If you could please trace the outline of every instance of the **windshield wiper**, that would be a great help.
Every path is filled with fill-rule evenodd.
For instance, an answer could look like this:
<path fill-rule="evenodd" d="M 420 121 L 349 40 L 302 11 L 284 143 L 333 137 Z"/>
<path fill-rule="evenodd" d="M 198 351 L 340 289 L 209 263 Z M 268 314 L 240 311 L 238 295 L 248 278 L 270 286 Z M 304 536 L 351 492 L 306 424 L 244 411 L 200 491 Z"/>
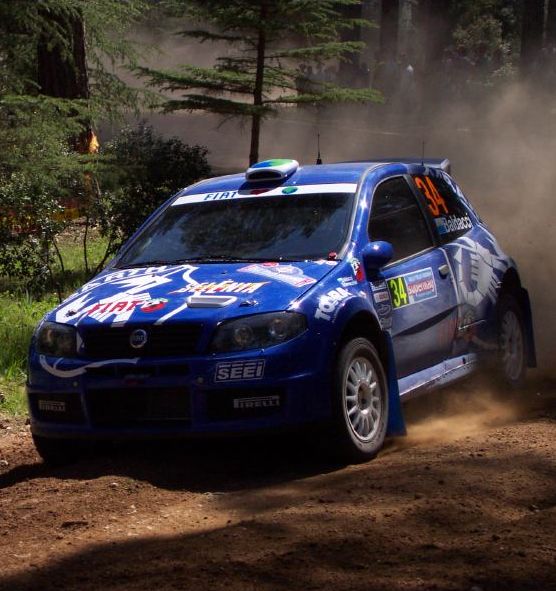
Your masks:
<path fill-rule="evenodd" d="M 117 264 L 114 268 L 119 269 L 125 269 L 142 267 L 165 266 L 174 264 L 173 262 L 165 260 L 154 260 L 150 261 L 141 262 L 133 263 L 125 263 L 121 266 Z"/>
<path fill-rule="evenodd" d="M 239 263 L 253 263 L 276 262 L 300 262 L 307 259 L 300 257 L 295 258 L 283 257 L 234 257 L 229 255 L 219 254 L 208 254 L 208 255 L 172 260 L 156 260 L 125 264 L 116 268 L 122 269 L 129 268 L 176 265 L 190 263 L 216 263 L 220 262 Z"/>

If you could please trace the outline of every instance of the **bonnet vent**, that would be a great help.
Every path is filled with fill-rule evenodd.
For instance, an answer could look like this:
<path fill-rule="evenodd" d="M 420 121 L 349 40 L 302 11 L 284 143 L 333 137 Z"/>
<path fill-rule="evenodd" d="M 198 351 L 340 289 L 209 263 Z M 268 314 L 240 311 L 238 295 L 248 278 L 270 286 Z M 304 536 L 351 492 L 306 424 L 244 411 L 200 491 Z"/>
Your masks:
<path fill-rule="evenodd" d="M 258 181 L 281 180 L 290 176 L 298 169 L 299 164 L 296 160 L 288 159 L 272 159 L 257 163 L 247 169 L 245 175 L 247 180 L 252 181 Z"/>

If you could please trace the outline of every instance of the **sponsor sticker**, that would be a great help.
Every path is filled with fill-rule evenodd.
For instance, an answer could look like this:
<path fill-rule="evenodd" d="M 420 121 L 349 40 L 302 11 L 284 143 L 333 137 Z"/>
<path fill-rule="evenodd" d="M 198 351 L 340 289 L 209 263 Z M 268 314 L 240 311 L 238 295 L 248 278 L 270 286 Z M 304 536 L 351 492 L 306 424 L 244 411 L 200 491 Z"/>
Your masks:
<path fill-rule="evenodd" d="M 371 282 L 371 289 L 374 293 L 376 291 L 387 290 L 388 288 L 386 281 L 384 279 L 380 279 Z"/>
<path fill-rule="evenodd" d="M 264 376 L 265 360 L 260 359 L 258 360 L 223 362 L 216 364 L 214 382 L 224 382 L 246 380 L 253 380 L 262 379 Z"/>
<path fill-rule="evenodd" d="M 387 288 L 385 290 L 373 292 L 373 298 L 375 302 L 380 304 L 381 303 L 390 301 L 390 294 Z"/>
<path fill-rule="evenodd" d="M 407 274 L 389 279 L 388 286 L 391 296 L 393 308 L 395 309 L 414 304 L 433 298 L 437 296 L 436 286 L 433 273 L 431 268 L 427 268 Z"/>
<path fill-rule="evenodd" d="M 185 264 L 186 265 L 164 265 L 156 267 L 151 267 L 127 269 L 112 272 L 88 282 L 75 293 L 81 294 L 106 284 L 115 284 L 122 287 L 126 292 L 135 293 L 139 291 L 146 291 L 162 284 L 172 282 L 180 273 L 183 280 L 194 282 L 189 275 L 199 268 L 197 267 Z"/>
<path fill-rule="evenodd" d="M 435 219 L 435 221 L 439 234 L 443 235 L 464 230 L 472 229 L 473 225 L 469 215 L 466 214 L 465 216 L 461 217 L 454 215 L 440 217 Z"/>
<path fill-rule="evenodd" d="M 362 266 L 360 262 L 357 258 L 353 257 L 349 261 L 353 271 L 353 274 L 357 282 L 361 282 L 364 281 L 365 277 L 364 271 Z"/>
<path fill-rule="evenodd" d="M 246 272 L 262 276 L 286 283 L 295 287 L 300 287 L 314 284 L 317 280 L 311 277 L 304 275 L 303 270 L 293 265 L 287 264 L 283 264 L 276 262 L 268 262 L 266 263 L 249 265 L 240 269 L 239 272 Z"/>
<path fill-rule="evenodd" d="M 143 313 L 152 313 L 160 310 L 166 306 L 168 299 L 162 298 L 151 299 L 146 294 L 142 294 L 136 297 L 131 297 L 114 301 L 111 297 L 106 300 L 102 300 L 92 305 L 86 312 L 87 315 L 92 317 L 101 322 L 112 316 L 115 316 L 115 321 L 120 321 L 127 320 L 135 309 L 139 308 Z"/>
<path fill-rule="evenodd" d="M 341 287 L 339 288 L 333 289 L 320 297 L 318 307 L 315 313 L 315 318 L 329 321 L 332 320 L 337 312 L 342 301 L 351 296 L 350 292 Z"/>
<path fill-rule="evenodd" d="M 341 287 L 348 287 L 357 285 L 357 281 L 352 277 L 340 277 L 336 280 L 343 286 Z"/>
<path fill-rule="evenodd" d="M 392 310 L 392 308 L 390 304 L 383 303 L 385 304 L 381 304 L 376 307 L 376 311 L 379 316 L 387 316 L 391 314 Z"/>
<path fill-rule="evenodd" d="M 250 294 L 255 292 L 260 288 L 269 282 L 239 282 L 231 280 L 223 280 L 225 281 L 215 282 L 191 283 L 179 289 L 170 292 L 171 294 L 182 293 L 205 294 L 234 293 L 245 293 Z"/>
<path fill-rule="evenodd" d="M 199 268 L 189 265 L 151 267 L 142 269 L 128 269 L 110 273 L 88 283 L 66 300 L 55 311 L 55 322 L 76 324 L 84 317 L 89 316 L 100 322 L 107 321 L 113 317 L 113 322 L 118 323 L 127 322 L 137 308 L 147 313 L 158 311 L 169 303 L 165 298 L 152 299 L 148 291 L 165 284 L 172 283 L 177 280 L 181 286 L 186 282 L 191 285 L 197 283 L 190 275 Z M 90 292 L 107 284 L 120 288 L 118 292 L 100 300 Z M 164 321 L 182 309 L 179 307 L 164 316 Z"/>
<path fill-rule="evenodd" d="M 233 399 L 233 405 L 234 409 L 244 409 L 265 408 L 280 407 L 280 398 L 277 394 L 272 396 L 267 396 Z"/>
<path fill-rule="evenodd" d="M 290 193 L 297 195 L 305 195 L 329 193 L 355 193 L 357 189 L 357 184 L 353 183 L 328 183 L 324 184 L 304 185 L 295 186 L 295 191 L 290 191 L 291 188 L 278 187 L 264 192 L 264 197 L 284 196 Z M 176 206 L 191 203 L 195 203 L 219 201 L 227 201 L 253 197 L 251 188 L 239 190 L 217 191 L 187 195 L 177 197 L 171 206 Z M 287 193 L 283 189 L 288 189 Z"/>
<path fill-rule="evenodd" d="M 392 327 L 392 318 L 391 316 L 389 317 L 379 318 L 379 322 L 382 329 L 387 330 L 391 329 Z"/>
<path fill-rule="evenodd" d="M 66 402 L 62 401 L 42 400 L 38 400 L 38 406 L 39 410 L 51 412 L 66 412 Z"/>

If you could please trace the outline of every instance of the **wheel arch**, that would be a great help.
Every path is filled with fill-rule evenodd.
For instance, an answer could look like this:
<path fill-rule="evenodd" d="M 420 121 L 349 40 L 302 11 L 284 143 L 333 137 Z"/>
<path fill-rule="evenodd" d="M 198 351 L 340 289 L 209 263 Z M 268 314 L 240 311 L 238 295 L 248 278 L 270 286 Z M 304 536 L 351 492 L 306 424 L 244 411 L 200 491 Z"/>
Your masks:
<path fill-rule="evenodd" d="M 519 274 L 515 267 L 509 267 L 505 273 L 502 279 L 500 289 L 500 293 L 518 293 L 521 288 L 521 282 Z"/>
<path fill-rule="evenodd" d="M 338 354 L 342 347 L 350 340 L 357 337 L 362 337 L 366 338 L 375 345 L 386 370 L 393 361 L 389 356 L 388 351 L 386 335 L 382 330 L 376 318 L 368 311 L 361 310 L 350 317 L 342 328 L 338 342 L 336 354 Z"/>
<path fill-rule="evenodd" d="M 528 291 L 522 287 L 521 280 L 518 272 L 515 267 L 510 267 L 503 276 L 499 293 L 499 299 L 504 294 L 510 294 L 515 298 L 521 310 L 523 317 L 527 342 L 527 366 L 531 368 L 537 368 L 536 351 L 531 304 Z"/>
<path fill-rule="evenodd" d="M 380 358 L 384 365 L 388 383 L 389 399 L 389 411 L 387 429 L 387 435 L 392 436 L 406 435 L 406 429 L 400 399 L 396 369 L 395 358 L 390 335 L 382 329 L 376 317 L 369 310 L 359 310 L 350 316 L 344 324 L 340 332 L 335 353 L 335 361 L 337 360 L 340 352 L 345 344 L 354 338 L 361 337 L 368 339 L 377 349 Z"/>

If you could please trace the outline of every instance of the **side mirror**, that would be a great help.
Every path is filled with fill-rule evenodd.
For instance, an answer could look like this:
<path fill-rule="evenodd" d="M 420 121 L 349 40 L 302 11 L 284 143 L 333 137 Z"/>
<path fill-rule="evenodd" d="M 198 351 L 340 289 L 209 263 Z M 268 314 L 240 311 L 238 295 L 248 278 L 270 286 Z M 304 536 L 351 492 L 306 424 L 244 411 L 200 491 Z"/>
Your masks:
<path fill-rule="evenodd" d="M 386 265 L 392 258 L 394 254 L 393 247 L 389 242 L 381 241 L 375 241 L 367 244 L 362 251 L 363 264 L 367 273 L 372 273 L 377 271 Z"/>

